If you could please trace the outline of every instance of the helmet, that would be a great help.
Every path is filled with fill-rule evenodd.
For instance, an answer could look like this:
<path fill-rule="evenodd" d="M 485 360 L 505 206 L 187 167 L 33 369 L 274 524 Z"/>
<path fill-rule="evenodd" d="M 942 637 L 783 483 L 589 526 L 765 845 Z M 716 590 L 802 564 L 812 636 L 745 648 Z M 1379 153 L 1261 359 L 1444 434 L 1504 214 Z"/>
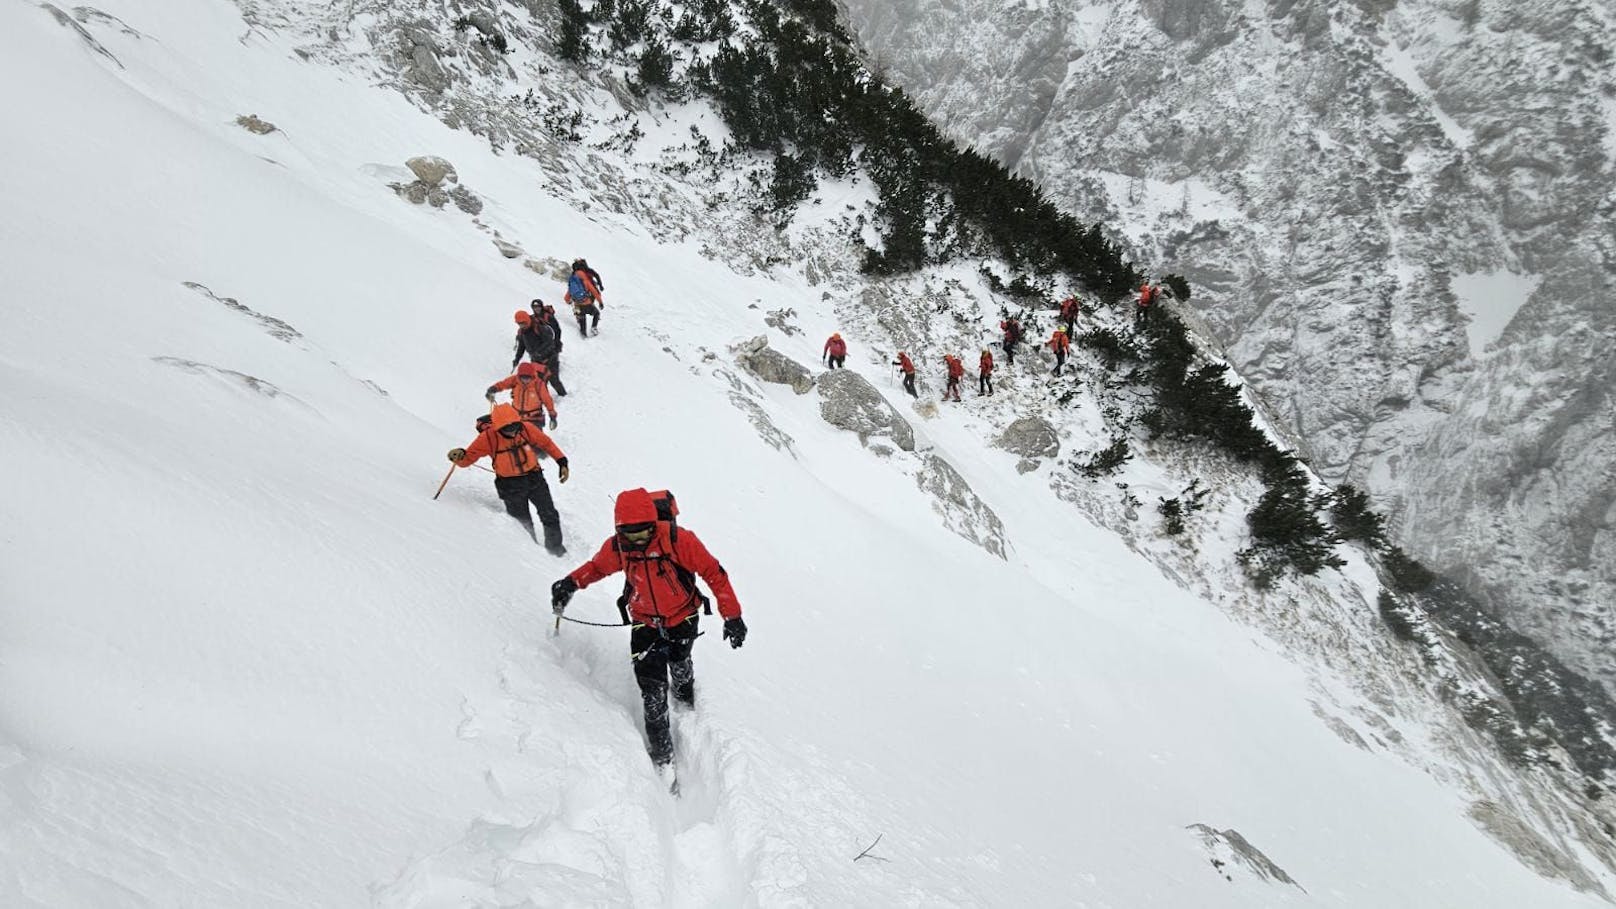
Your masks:
<path fill-rule="evenodd" d="M 528 362 L 523 362 L 517 368 L 517 375 L 520 377 L 531 377 L 539 375 L 541 371 L 539 364 Z"/>
<path fill-rule="evenodd" d="M 521 310 L 514 312 L 514 320 L 516 324 L 525 326 L 530 324 L 532 318 L 529 312 Z"/>

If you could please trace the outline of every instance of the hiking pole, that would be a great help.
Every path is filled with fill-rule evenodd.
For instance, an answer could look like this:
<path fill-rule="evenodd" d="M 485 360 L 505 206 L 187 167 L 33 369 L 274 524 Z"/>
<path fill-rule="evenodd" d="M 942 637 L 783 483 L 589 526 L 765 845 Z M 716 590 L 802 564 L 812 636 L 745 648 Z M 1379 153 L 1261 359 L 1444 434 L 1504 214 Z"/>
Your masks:
<path fill-rule="evenodd" d="M 446 475 L 432 498 L 435 502 L 439 498 L 447 483 L 458 465 L 451 464 L 450 470 Z"/>

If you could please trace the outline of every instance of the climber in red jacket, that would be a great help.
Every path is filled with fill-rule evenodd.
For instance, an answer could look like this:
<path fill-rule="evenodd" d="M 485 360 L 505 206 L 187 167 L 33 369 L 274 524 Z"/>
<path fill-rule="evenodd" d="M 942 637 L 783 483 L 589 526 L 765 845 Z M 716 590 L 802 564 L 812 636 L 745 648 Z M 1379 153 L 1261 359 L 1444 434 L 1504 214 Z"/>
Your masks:
<path fill-rule="evenodd" d="M 961 400 L 959 384 L 964 374 L 964 369 L 962 361 L 952 353 L 944 356 L 947 373 L 947 383 L 943 397 L 945 401 L 951 399 L 957 402 Z"/>
<path fill-rule="evenodd" d="M 827 362 L 830 369 L 845 368 L 845 360 L 847 352 L 847 346 L 840 333 L 833 333 L 826 342 L 822 355 L 822 362 Z"/>
<path fill-rule="evenodd" d="M 614 508 L 615 532 L 589 561 L 551 586 L 553 612 L 559 617 L 575 592 L 622 571 L 628 578 L 627 611 L 634 624 L 630 641 L 636 679 L 642 695 L 649 755 L 659 768 L 672 762 L 673 746 L 668 717 L 668 691 L 671 678 L 674 701 L 693 708 L 695 693 L 691 649 L 698 635 L 699 607 L 705 601 L 695 583 L 698 576 L 711 588 L 724 621 L 723 636 L 735 648 L 741 647 L 748 633 L 740 606 L 724 568 L 690 529 L 681 528 L 658 512 L 658 494 L 671 504 L 671 496 L 639 488 L 619 493 Z"/>
<path fill-rule="evenodd" d="M 994 367 L 994 361 L 992 355 L 987 349 L 982 349 L 979 360 L 979 395 L 993 395 L 992 374 Z"/>
<path fill-rule="evenodd" d="M 903 376 L 903 387 L 912 397 L 918 399 L 918 395 L 915 384 L 915 366 L 905 351 L 898 351 L 898 358 L 893 364 L 901 369 Z"/>

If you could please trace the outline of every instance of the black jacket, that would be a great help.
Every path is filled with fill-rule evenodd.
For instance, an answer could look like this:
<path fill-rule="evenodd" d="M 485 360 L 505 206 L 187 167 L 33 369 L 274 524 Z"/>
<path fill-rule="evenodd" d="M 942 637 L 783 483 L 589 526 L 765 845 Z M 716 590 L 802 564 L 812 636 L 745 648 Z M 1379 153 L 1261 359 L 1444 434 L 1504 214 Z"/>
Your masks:
<path fill-rule="evenodd" d="M 518 331 L 514 347 L 512 369 L 519 363 L 524 352 L 528 355 L 530 360 L 536 363 L 545 363 L 558 352 L 559 348 L 556 333 L 542 323 L 536 323 Z"/>

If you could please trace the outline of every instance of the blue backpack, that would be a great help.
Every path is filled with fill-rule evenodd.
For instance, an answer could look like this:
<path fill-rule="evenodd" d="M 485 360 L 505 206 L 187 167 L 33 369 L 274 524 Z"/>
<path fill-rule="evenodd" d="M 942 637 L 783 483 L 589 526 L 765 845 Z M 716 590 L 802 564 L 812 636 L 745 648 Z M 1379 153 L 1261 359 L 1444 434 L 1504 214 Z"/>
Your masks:
<path fill-rule="evenodd" d="M 582 302 L 590 298 L 583 280 L 576 272 L 569 278 L 568 291 L 568 295 L 573 301 Z"/>

